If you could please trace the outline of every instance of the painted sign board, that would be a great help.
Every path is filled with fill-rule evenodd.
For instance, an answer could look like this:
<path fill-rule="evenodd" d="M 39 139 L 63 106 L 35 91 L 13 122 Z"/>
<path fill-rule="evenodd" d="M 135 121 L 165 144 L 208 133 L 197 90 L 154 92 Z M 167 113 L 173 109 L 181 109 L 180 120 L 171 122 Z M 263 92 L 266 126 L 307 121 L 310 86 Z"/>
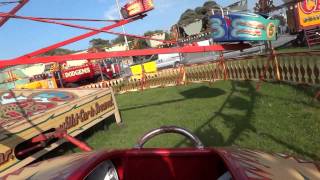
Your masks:
<path fill-rule="evenodd" d="M 316 26 L 320 26 L 320 0 L 305 0 L 299 3 L 298 4 L 297 10 L 298 14 L 298 19 L 300 26 L 301 29 L 303 29 Z"/>
<path fill-rule="evenodd" d="M 220 14 L 212 15 L 210 18 L 211 23 L 212 37 L 215 42 L 238 41 L 259 41 L 276 40 L 276 36 L 277 28 L 279 25 L 279 20 L 273 20 L 264 18 L 263 16 L 251 13 L 233 13 L 226 15 L 223 18 Z"/>
<path fill-rule="evenodd" d="M 0 177 L 6 174 L 22 167 L 28 164 L 63 143 L 63 140 L 58 140 L 41 150 L 22 158 L 17 155 L 18 148 L 23 149 L 24 143 L 42 133 L 49 132 L 53 130 L 66 130 L 70 136 L 75 136 L 79 134 L 110 116 L 114 114 L 118 124 L 121 120 L 112 89 L 62 89 L 48 90 L 40 89 L 38 90 L 0 90 L 0 173 Z"/>
<path fill-rule="evenodd" d="M 145 73 L 153 73 L 157 72 L 157 66 L 155 61 L 151 61 L 151 62 L 144 63 L 143 66 Z M 133 75 L 141 75 L 142 73 L 142 65 L 140 64 L 136 65 L 130 67 L 132 74 Z"/>

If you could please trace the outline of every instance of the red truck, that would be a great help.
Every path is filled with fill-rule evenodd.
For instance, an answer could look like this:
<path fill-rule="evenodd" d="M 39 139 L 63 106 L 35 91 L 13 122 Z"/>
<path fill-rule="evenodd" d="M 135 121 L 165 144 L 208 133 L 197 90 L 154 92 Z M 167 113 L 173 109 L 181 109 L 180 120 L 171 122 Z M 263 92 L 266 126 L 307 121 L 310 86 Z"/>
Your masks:
<path fill-rule="evenodd" d="M 104 80 L 112 79 L 119 76 L 120 74 L 120 65 L 116 63 L 112 63 L 111 61 L 104 60 L 96 63 L 90 63 L 90 62 L 80 66 L 78 66 L 62 69 L 61 71 L 57 71 L 55 72 L 55 76 L 58 82 L 57 83 L 59 87 L 77 87 L 81 85 L 83 85 L 94 82 L 98 82 Z"/>

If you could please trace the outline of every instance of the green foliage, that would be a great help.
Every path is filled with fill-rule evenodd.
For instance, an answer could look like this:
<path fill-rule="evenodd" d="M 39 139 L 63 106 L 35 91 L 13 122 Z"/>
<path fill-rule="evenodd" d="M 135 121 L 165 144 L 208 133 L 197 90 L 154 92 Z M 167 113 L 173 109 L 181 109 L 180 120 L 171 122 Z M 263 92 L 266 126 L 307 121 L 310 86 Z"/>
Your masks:
<path fill-rule="evenodd" d="M 202 9 L 202 14 L 204 15 L 211 11 L 213 9 L 218 9 L 216 8 L 221 6 L 219 5 L 214 1 L 208 1 L 206 2 L 205 2 L 202 8 L 203 10 Z"/>
<path fill-rule="evenodd" d="M 273 0 L 259 0 L 256 4 L 255 3 L 254 12 L 258 13 L 262 13 L 266 14 L 270 12 L 275 6 L 274 5 Z"/>
<path fill-rule="evenodd" d="M 125 41 L 125 40 L 124 36 L 119 36 L 121 35 L 117 36 L 114 40 L 113 38 L 112 43 L 113 45 L 116 44 L 124 43 Z"/>
<path fill-rule="evenodd" d="M 77 51 L 67 49 L 63 48 L 58 48 L 47 52 L 41 55 L 43 56 L 47 56 L 60 55 L 64 55 L 71 54 L 77 52 Z"/>
<path fill-rule="evenodd" d="M 150 36 L 154 34 L 162 33 L 165 31 L 161 30 L 155 30 L 153 31 L 148 31 L 144 33 L 144 36 Z"/>
<path fill-rule="evenodd" d="M 146 40 L 142 39 L 136 39 L 135 42 L 134 47 L 133 45 L 132 49 L 143 49 L 150 48 L 147 43 Z"/>
<path fill-rule="evenodd" d="M 220 6 L 214 1 L 208 1 L 204 3 L 203 6 L 199 7 L 196 7 L 194 10 L 190 9 L 187 10 L 181 15 L 179 20 L 178 23 L 180 26 L 184 26 L 201 19 L 207 18 L 209 14 L 210 14 L 212 9 L 215 9 Z"/>
<path fill-rule="evenodd" d="M 90 42 L 90 46 L 93 48 L 100 48 L 111 47 L 111 44 L 109 40 L 107 40 L 99 38 L 96 38 L 89 41 Z"/>
<path fill-rule="evenodd" d="M 199 20 L 203 18 L 203 15 L 201 14 L 197 14 L 197 12 L 193 10 L 189 9 L 187 10 L 182 14 L 178 23 L 178 24 L 183 26 L 191 23 L 197 20 Z"/>

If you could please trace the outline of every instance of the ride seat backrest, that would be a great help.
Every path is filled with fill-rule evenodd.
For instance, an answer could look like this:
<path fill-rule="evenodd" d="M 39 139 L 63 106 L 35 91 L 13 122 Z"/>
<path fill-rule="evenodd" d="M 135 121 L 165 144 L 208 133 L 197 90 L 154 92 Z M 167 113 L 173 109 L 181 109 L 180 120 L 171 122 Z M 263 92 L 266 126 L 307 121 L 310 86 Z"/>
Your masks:
<path fill-rule="evenodd" d="M 157 180 L 169 180 L 173 179 L 196 180 L 209 180 L 217 179 L 227 171 L 226 167 L 224 163 L 220 157 L 216 154 L 200 154 L 179 154 L 161 155 L 157 154 L 149 155 L 144 154 L 142 155 L 129 156 L 125 164 L 124 175 L 124 179 L 129 180 L 150 179 Z"/>

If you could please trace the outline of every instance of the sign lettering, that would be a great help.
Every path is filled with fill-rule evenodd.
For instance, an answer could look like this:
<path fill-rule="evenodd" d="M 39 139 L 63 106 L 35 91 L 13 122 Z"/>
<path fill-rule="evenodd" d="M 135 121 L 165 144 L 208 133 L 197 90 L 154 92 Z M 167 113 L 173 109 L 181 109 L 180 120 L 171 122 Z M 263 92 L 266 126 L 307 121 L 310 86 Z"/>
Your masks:
<path fill-rule="evenodd" d="M 299 21 L 301 27 L 305 28 L 314 26 L 318 26 L 320 23 L 320 18 L 319 20 L 320 14 L 320 0 L 313 0 L 315 1 L 309 0 L 305 0 L 302 2 L 298 3 L 298 7 Z"/>
<path fill-rule="evenodd" d="M 80 69 L 68 72 L 65 72 L 64 74 L 65 78 L 71 77 L 84 74 L 89 73 L 90 73 L 90 68 L 88 67 L 86 68 Z"/>
<path fill-rule="evenodd" d="M 67 130 L 72 128 L 76 126 L 81 122 L 85 122 L 86 121 L 90 118 L 94 118 L 96 116 L 100 113 L 105 111 L 111 107 L 115 106 L 111 98 L 110 100 L 101 104 L 100 105 L 97 101 L 94 106 L 93 106 L 88 110 L 81 109 L 79 112 L 75 113 L 65 117 L 65 121 L 59 126 L 59 129 L 65 129 Z"/>
<path fill-rule="evenodd" d="M 310 0 L 304 0 L 303 2 L 299 3 L 299 6 L 302 11 L 306 14 L 310 14 L 314 12 L 319 12 L 320 10 L 320 4 L 319 0 L 312 1 Z"/>

